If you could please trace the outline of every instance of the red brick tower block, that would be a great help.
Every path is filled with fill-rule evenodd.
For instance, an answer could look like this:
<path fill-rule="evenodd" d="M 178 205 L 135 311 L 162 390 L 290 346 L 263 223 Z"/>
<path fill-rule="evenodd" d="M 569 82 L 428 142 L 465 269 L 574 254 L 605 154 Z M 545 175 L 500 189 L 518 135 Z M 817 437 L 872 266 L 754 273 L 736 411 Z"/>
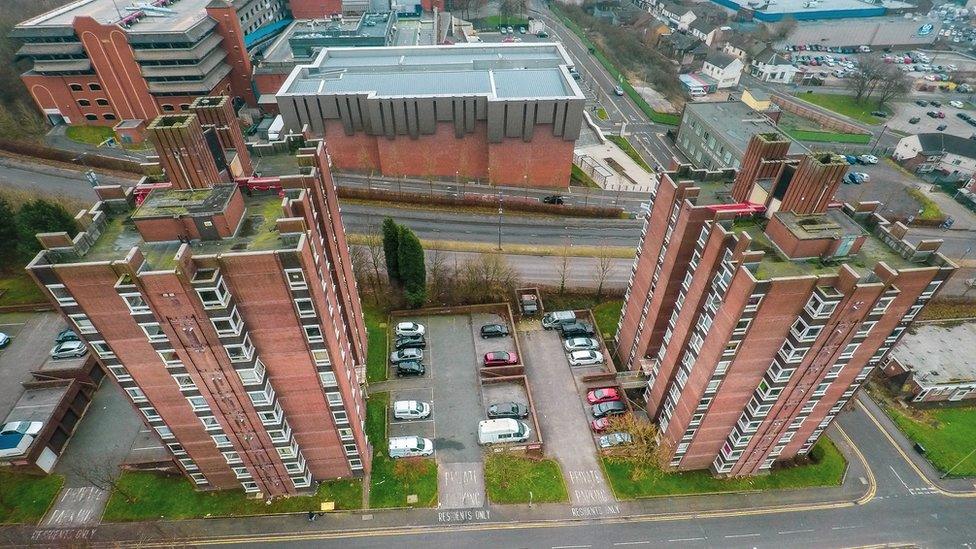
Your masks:
<path fill-rule="evenodd" d="M 756 134 L 751 139 L 744 154 L 743 159 L 732 188 L 732 197 L 739 202 L 748 201 L 757 180 L 775 177 L 779 172 L 786 159 L 790 141 L 778 134 Z"/>
<path fill-rule="evenodd" d="M 245 140 L 238 121 L 230 98 L 226 96 L 210 96 L 198 98 L 192 103 L 190 108 L 191 112 L 197 116 L 201 125 L 213 127 L 224 149 L 232 149 L 236 152 L 244 174 L 249 175 L 253 172 L 252 164 Z"/>
<path fill-rule="evenodd" d="M 155 119 L 147 128 L 151 140 L 159 156 L 159 162 L 175 189 L 207 188 L 223 182 L 219 173 L 211 151 L 203 134 L 202 128 L 196 116 L 191 114 L 164 115 Z"/>

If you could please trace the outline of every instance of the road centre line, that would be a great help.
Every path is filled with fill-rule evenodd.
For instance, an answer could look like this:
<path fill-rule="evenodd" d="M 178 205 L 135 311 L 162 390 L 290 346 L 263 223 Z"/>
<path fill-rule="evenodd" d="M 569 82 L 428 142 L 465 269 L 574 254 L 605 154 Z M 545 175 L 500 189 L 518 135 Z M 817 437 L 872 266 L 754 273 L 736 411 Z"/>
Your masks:
<path fill-rule="evenodd" d="M 808 533 L 816 531 L 813 529 L 803 529 L 801 530 L 797 530 L 781 531 L 777 533 L 780 535 L 788 535 L 802 533 Z"/>
<path fill-rule="evenodd" d="M 726 535 L 723 537 L 728 538 L 739 538 L 754 537 L 758 537 L 762 535 L 759 533 L 749 533 L 747 534 L 738 534 Z"/>

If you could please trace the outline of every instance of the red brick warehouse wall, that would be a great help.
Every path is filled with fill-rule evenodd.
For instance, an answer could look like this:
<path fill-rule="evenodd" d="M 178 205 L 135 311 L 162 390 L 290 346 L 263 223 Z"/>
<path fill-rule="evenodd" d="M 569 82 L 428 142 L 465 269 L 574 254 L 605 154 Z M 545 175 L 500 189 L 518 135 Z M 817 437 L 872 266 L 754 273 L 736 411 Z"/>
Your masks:
<path fill-rule="evenodd" d="M 455 178 L 488 180 L 492 183 L 545 188 L 567 188 L 569 184 L 574 143 L 552 135 L 551 126 L 543 125 L 536 128 L 530 141 L 526 142 L 519 138 L 505 138 L 499 143 L 488 143 L 486 123 L 478 121 L 473 132 L 460 138 L 455 136 L 453 124 L 439 122 L 433 134 L 413 138 L 401 134 L 392 139 L 358 132 L 350 136 L 345 134 L 340 120 L 325 120 L 325 137 L 334 165 L 337 169 L 367 172 L 376 171 L 385 176 Z"/>

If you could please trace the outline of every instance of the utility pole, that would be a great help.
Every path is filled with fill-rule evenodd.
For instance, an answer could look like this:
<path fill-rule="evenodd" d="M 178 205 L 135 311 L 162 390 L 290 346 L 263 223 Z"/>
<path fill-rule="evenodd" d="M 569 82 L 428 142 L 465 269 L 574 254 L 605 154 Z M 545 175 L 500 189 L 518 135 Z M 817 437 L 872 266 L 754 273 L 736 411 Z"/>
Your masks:
<path fill-rule="evenodd" d="M 881 139 L 888 127 L 887 125 L 884 125 L 874 145 L 871 150 L 871 154 L 873 154 L 880 143 Z"/>
<path fill-rule="evenodd" d="M 503 212 L 502 203 L 502 193 L 500 190 L 498 193 L 498 241 L 497 248 L 500 252 L 502 249 L 502 216 Z"/>

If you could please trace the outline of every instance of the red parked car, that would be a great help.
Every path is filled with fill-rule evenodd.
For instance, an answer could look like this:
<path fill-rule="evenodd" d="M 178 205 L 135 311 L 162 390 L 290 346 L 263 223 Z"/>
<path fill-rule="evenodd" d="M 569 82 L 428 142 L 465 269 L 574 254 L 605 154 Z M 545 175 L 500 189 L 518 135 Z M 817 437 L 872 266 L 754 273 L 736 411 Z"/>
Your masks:
<path fill-rule="evenodd" d="M 609 426 L 610 421 L 609 417 L 604 417 L 602 418 L 593 420 L 591 423 L 591 427 L 594 432 L 604 432 Z"/>
<path fill-rule="evenodd" d="M 484 356 L 484 366 L 491 366 L 510 365 L 519 363 L 517 353 L 504 351 L 487 352 Z"/>
<path fill-rule="evenodd" d="M 620 395 L 618 390 L 614 388 L 600 388 L 589 391 L 586 396 L 587 402 L 590 404 L 595 404 L 610 401 L 615 401 L 620 400 Z"/>

